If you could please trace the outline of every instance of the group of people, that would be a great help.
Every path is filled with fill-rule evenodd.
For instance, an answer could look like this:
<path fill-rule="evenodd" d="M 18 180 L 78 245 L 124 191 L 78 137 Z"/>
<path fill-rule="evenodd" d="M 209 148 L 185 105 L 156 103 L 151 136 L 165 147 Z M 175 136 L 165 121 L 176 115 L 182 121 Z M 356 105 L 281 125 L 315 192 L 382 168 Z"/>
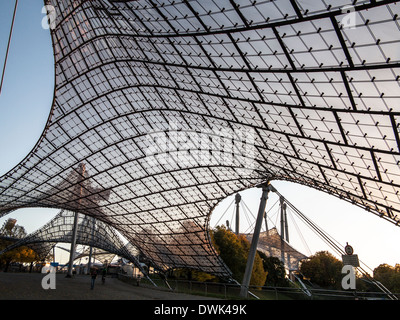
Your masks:
<path fill-rule="evenodd" d="M 94 288 L 95 281 L 97 277 L 98 273 L 97 268 L 91 268 L 90 274 L 91 276 L 91 290 L 95 289 Z M 105 282 L 106 275 L 107 273 L 107 269 L 105 268 L 103 268 L 101 272 L 102 278 L 102 284 L 106 283 Z"/>

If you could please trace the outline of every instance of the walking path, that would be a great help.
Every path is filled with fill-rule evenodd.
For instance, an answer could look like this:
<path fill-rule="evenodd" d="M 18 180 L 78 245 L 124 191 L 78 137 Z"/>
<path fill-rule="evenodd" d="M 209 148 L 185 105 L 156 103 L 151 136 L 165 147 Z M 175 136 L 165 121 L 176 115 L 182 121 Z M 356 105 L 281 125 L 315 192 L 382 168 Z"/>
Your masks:
<path fill-rule="evenodd" d="M 45 275 L 37 273 L 8 273 L 0 272 L 0 300 L 211 300 L 212 298 L 172 292 L 130 285 L 115 278 L 107 278 L 105 284 L 101 284 L 101 277 L 98 276 L 93 290 L 90 289 L 90 276 L 82 275 L 77 275 L 72 278 L 66 278 L 64 274 L 56 274 L 56 289 L 52 289 L 44 290 L 41 285 L 42 280 Z"/>

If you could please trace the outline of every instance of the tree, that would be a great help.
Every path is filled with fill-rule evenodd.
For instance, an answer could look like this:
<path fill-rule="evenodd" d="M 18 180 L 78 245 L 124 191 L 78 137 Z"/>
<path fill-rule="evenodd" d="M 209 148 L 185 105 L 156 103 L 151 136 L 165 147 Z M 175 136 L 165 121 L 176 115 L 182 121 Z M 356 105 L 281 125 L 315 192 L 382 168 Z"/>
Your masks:
<path fill-rule="evenodd" d="M 250 283 L 250 285 L 259 286 L 264 286 L 266 280 L 267 274 L 263 266 L 263 261 L 259 253 L 259 251 L 257 251 L 254 261 Z M 243 249 L 244 249 L 245 253 L 245 267 L 247 263 L 247 258 L 249 254 L 251 245 L 250 243 L 244 235 L 239 235 L 239 240 Z"/>
<path fill-rule="evenodd" d="M 7 271 L 9 266 L 12 262 L 28 263 L 33 262 L 38 260 L 36 252 L 26 246 L 22 246 L 6 252 L 0 255 L 0 265 L 5 265 L 5 271 Z M 4 249 L 13 243 L 12 239 L 19 239 L 24 238 L 27 234 L 24 227 L 15 224 L 16 220 L 9 218 L 0 229 L 0 235 L 6 238 L 0 241 L 0 251 Z M 10 237 L 10 240 L 6 239 Z"/>
<path fill-rule="evenodd" d="M 0 255 L 0 265 L 4 265 L 5 266 L 5 270 L 3 271 L 8 271 L 8 269 L 9 265 L 13 262 L 28 263 L 33 262 L 39 260 L 35 251 L 25 246 L 20 246 L 22 247 L 15 248 Z M 11 241 L 7 241 L 3 240 L 1 241 L 0 242 L 0 251 L 4 249 L 12 243 Z"/>
<path fill-rule="evenodd" d="M 263 252 L 259 252 L 260 257 L 262 258 L 264 270 L 267 272 L 267 278 L 266 276 L 265 286 L 274 286 L 283 287 L 290 286 L 286 276 L 285 268 L 283 262 L 279 258 L 275 257 L 267 257 Z"/>
<path fill-rule="evenodd" d="M 212 242 L 214 246 L 221 258 L 233 273 L 233 277 L 239 281 L 241 280 L 243 276 L 246 263 L 246 252 L 242 247 L 241 243 L 238 238 L 235 234 L 229 231 L 224 227 L 217 226 L 211 233 Z"/>
<path fill-rule="evenodd" d="M 324 288 L 337 289 L 341 289 L 341 282 L 342 276 L 341 271 L 343 265 L 341 261 L 336 258 L 330 253 L 327 251 L 320 251 L 302 263 L 300 267 L 300 271 L 305 277 L 309 278 L 311 282 L 316 284 Z"/>
<path fill-rule="evenodd" d="M 172 277 L 176 277 L 182 279 L 186 279 L 190 281 L 209 282 L 217 282 L 218 278 L 215 276 L 205 272 L 193 269 L 185 268 L 176 268 L 178 269 L 174 269 L 172 274 L 171 275 Z"/>
<path fill-rule="evenodd" d="M 393 293 L 399 293 L 400 291 L 400 265 L 398 264 L 394 267 L 384 263 L 385 264 L 380 264 L 378 267 L 373 270 L 373 275 L 374 279 L 380 282 L 388 289 Z"/>
<path fill-rule="evenodd" d="M 9 218 L 3 225 L 0 229 L 0 234 L 1 236 L 13 238 L 18 239 L 24 238 L 27 234 L 27 233 L 24 227 L 17 225 L 16 224 L 16 219 Z"/>
<path fill-rule="evenodd" d="M 224 227 L 217 226 L 211 233 L 212 242 L 217 251 L 222 259 L 232 272 L 233 274 L 233 278 L 240 282 L 242 281 L 246 267 L 248 254 L 249 254 L 250 244 L 246 237 L 242 235 L 238 236 Z M 259 254 L 256 254 L 251 277 L 250 285 L 262 286 L 264 285 L 267 274 L 263 267 L 263 263 Z"/>
<path fill-rule="evenodd" d="M 381 264 L 373 270 L 373 275 L 374 279 L 380 282 L 386 286 L 386 285 L 390 283 L 390 280 L 392 276 L 396 273 L 394 268 L 391 266 L 385 263 L 383 264 Z"/>

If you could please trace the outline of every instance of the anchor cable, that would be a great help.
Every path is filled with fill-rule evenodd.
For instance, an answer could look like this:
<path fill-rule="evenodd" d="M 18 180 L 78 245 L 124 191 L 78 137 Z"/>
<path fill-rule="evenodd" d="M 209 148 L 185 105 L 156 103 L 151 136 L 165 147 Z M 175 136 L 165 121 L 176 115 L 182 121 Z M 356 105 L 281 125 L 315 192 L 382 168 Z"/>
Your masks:
<path fill-rule="evenodd" d="M 16 0 L 13 14 L 12 22 L 9 35 L 8 41 L 5 58 L 3 67 L 0 85 L 0 94 L 1 96 L 2 89 L 5 73 L 7 63 L 9 52 L 11 41 L 13 31 L 17 8 L 18 4 L 18 0 Z"/>

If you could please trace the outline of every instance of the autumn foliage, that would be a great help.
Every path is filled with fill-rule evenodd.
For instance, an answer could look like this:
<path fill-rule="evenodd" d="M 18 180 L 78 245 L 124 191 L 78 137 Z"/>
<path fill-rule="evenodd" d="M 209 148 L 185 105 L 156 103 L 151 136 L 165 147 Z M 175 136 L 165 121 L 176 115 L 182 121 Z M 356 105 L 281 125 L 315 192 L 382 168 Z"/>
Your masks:
<path fill-rule="evenodd" d="M 213 244 L 222 259 L 232 272 L 233 274 L 233 278 L 240 282 L 242 281 L 246 266 L 248 253 L 251 245 L 244 235 L 237 235 L 223 227 L 218 226 L 211 232 Z M 257 253 L 255 258 L 250 285 L 260 286 L 264 285 L 267 277 L 267 273 L 263 267 L 263 262 L 259 254 Z"/>

